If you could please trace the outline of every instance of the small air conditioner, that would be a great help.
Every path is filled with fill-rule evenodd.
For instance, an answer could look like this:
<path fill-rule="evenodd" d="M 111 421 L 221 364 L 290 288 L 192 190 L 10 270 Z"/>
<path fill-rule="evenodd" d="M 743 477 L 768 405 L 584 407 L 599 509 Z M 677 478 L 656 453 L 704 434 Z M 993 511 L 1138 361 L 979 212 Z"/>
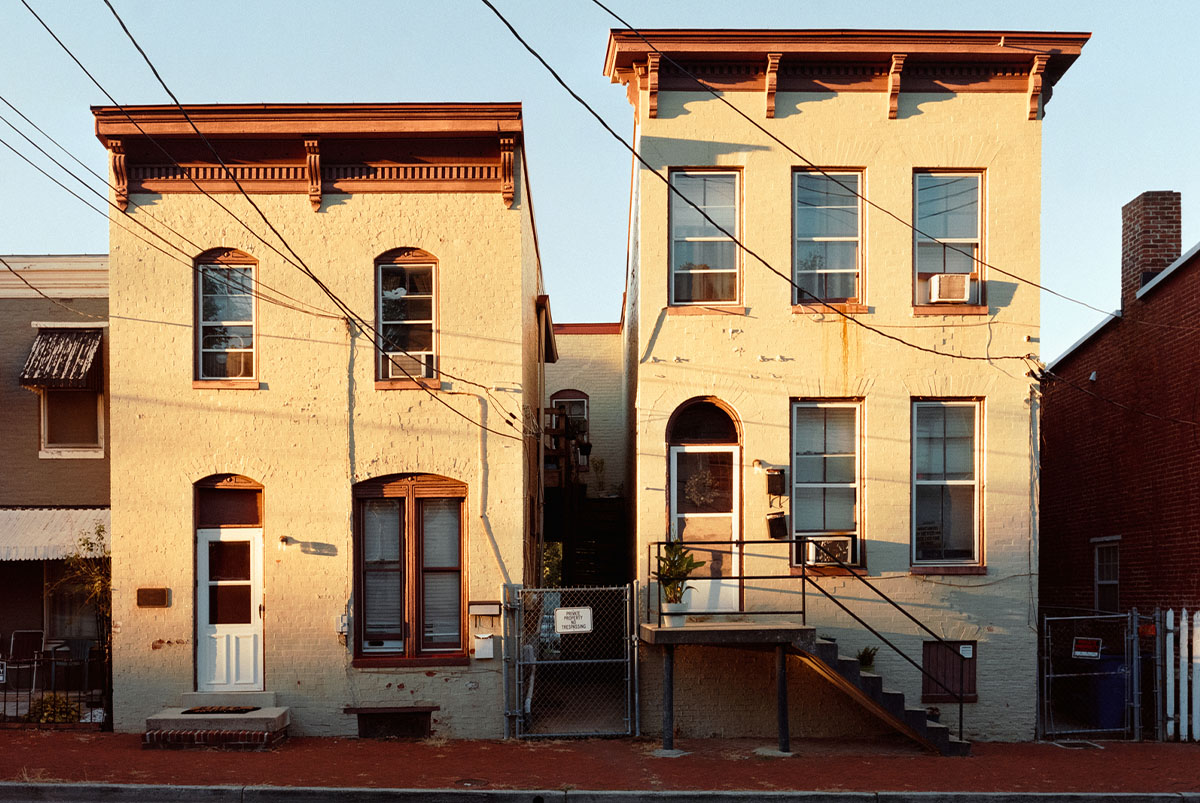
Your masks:
<path fill-rule="evenodd" d="M 402 379 L 422 377 L 428 378 L 432 376 L 430 365 L 432 355 L 417 353 L 389 353 L 387 355 L 387 379 Z"/>
<path fill-rule="evenodd" d="M 930 277 L 929 285 L 930 303 L 966 303 L 970 301 L 971 287 L 971 278 L 969 274 L 937 274 Z"/>
<path fill-rule="evenodd" d="M 845 564 L 852 564 L 853 560 L 852 537 L 842 537 L 814 538 L 810 537 L 807 541 L 807 562 L 811 565 L 838 565 L 838 561 Z"/>

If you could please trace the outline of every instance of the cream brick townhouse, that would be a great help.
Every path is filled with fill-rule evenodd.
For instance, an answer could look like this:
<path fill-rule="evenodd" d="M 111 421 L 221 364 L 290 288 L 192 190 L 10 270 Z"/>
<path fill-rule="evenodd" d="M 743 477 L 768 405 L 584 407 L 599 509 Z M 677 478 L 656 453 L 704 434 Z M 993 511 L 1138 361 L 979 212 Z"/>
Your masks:
<path fill-rule="evenodd" d="M 1032 738 L 1036 712 L 1037 389 L 1022 361 L 954 359 L 943 355 L 1024 355 L 1037 351 L 1041 148 L 1043 110 L 1054 85 L 1079 54 L 1088 34 L 1016 32 L 613 30 L 604 74 L 625 87 L 634 110 L 633 145 L 648 165 L 634 163 L 624 335 L 631 445 L 628 471 L 639 583 L 649 589 L 649 620 L 656 620 L 658 592 L 649 575 L 657 542 L 682 537 L 707 564 L 686 599 L 698 620 L 774 620 L 757 614 L 801 608 L 801 571 L 813 574 L 829 598 L 810 587 L 806 594 L 807 621 L 848 655 L 880 642 L 829 599 L 840 601 L 966 699 L 966 735 L 992 739 Z M 675 729 L 687 735 L 773 733 L 776 723 L 770 654 L 694 645 L 683 638 L 675 663 Z M 801 673 L 791 691 L 794 731 L 821 735 L 854 731 L 862 722 L 841 708 L 829 686 Z M 948 704 L 945 691 L 884 646 L 874 665 L 913 704 Z M 660 650 L 643 647 L 642 723 L 653 732 L 662 700 Z M 950 644 L 948 651 L 850 574 L 862 575 Z"/>
<path fill-rule="evenodd" d="M 499 737 L 504 725 L 500 652 L 488 636 L 499 633 L 502 584 L 525 582 L 539 525 L 540 457 L 532 428 L 541 414 L 543 362 L 554 359 L 554 341 L 542 281 L 524 159 L 520 104 L 193 105 L 152 107 L 94 108 L 98 136 L 109 151 L 116 212 L 110 229 L 112 506 L 116 728 L 125 731 L 229 727 L 176 717 L 171 725 L 147 721 L 165 707 L 246 700 L 274 716 L 267 727 L 305 734 L 440 733 L 461 737 Z M 298 265 L 306 267 L 359 318 L 351 321 Z"/>

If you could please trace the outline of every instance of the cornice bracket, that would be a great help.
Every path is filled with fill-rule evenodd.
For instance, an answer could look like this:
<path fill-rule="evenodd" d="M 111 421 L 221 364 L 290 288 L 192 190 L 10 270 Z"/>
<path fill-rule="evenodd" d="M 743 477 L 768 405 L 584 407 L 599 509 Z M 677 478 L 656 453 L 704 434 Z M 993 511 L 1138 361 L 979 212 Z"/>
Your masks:
<path fill-rule="evenodd" d="M 778 69 L 782 54 L 778 53 L 769 53 L 767 57 L 767 64 L 765 78 L 766 100 L 766 118 L 770 119 L 775 117 L 776 103 L 776 95 L 778 79 Z"/>
<path fill-rule="evenodd" d="M 514 157 L 515 137 L 500 137 L 501 174 L 501 188 L 503 201 L 506 208 L 511 208 L 514 200 Z"/>
<path fill-rule="evenodd" d="M 1036 55 L 1030 68 L 1028 93 L 1029 97 L 1028 120 L 1037 120 L 1039 115 L 1039 108 L 1041 104 L 1043 88 L 1043 75 L 1050 57 L 1046 55 Z"/>
<path fill-rule="evenodd" d="M 647 59 L 646 84 L 648 92 L 648 118 L 656 118 L 658 109 L 658 96 L 660 63 L 661 55 L 656 52 L 648 54 Z"/>
<path fill-rule="evenodd" d="M 322 201 L 322 181 L 320 164 L 319 143 L 317 139 L 306 139 L 304 143 L 306 154 L 306 165 L 308 184 L 308 195 L 313 212 L 319 211 Z"/>
<path fill-rule="evenodd" d="M 906 54 L 893 54 L 891 58 L 891 65 L 888 77 L 888 119 L 897 119 L 900 88 L 901 84 L 901 75 L 906 58 Z"/>
<path fill-rule="evenodd" d="M 115 184 L 115 202 L 120 211 L 125 212 L 129 204 L 128 187 L 128 175 L 125 152 L 122 139 L 109 139 L 108 144 L 111 170 Z"/>

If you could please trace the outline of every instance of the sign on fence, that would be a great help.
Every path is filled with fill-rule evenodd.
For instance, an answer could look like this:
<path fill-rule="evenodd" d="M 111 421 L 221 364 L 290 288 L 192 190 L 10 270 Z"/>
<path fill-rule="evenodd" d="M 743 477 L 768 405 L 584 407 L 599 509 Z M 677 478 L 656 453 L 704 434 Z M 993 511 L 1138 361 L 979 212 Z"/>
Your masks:
<path fill-rule="evenodd" d="M 592 607 L 571 607 L 569 608 L 558 608 L 554 609 L 555 632 L 559 634 L 574 633 L 590 633 L 593 629 Z"/>
<path fill-rule="evenodd" d="M 1102 643 L 1102 639 L 1091 637 L 1076 637 L 1073 639 L 1072 658 L 1098 659 L 1101 657 Z"/>
<path fill-rule="evenodd" d="M 0 660 L 0 684 L 6 683 L 6 662 Z"/>

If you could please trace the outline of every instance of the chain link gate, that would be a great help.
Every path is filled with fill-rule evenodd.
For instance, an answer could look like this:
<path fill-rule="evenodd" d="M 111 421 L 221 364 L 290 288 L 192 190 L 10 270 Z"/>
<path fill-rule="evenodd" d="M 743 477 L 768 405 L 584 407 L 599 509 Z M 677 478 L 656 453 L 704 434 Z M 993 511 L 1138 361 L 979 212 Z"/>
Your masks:
<path fill-rule="evenodd" d="M 1137 615 L 1135 610 L 1126 614 L 1044 617 L 1042 639 L 1042 678 L 1041 737 L 1048 740 L 1092 737 L 1141 740 L 1144 733 L 1155 734 L 1159 692 L 1154 619 Z"/>
<path fill-rule="evenodd" d="M 532 589 L 510 584 L 505 587 L 504 646 L 506 714 L 506 736 L 527 737 L 621 736 L 637 734 L 636 660 L 634 595 L 630 586 Z"/>

